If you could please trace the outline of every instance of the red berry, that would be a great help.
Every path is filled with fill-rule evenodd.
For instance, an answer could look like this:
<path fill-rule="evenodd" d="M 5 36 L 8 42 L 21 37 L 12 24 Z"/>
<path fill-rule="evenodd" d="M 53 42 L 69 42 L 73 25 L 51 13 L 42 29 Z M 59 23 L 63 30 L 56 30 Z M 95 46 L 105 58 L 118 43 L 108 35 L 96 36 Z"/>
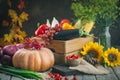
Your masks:
<path fill-rule="evenodd" d="M 49 72 L 48 74 L 51 78 L 55 78 L 54 74 L 53 74 Z"/>
<path fill-rule="evenodd" d="M 70 59 L 71 57 L 70 56 L 66 56 L 66 59 Z"/>
<path fill-rule="evenodd" d="M 70 57 L 74 59 L 78 59 L 80 57 L 78 55 L 74 54 Z"/>
<path fill-rule="evenodd" d="M 69 78 L 67 76 L 63 79 L 65 80 L 69 80 Z"/>
<path fill-rule="evenodd" d="M 56 77 L 60 77 L 60 74 L 56 73 L 55 76 Z"/>
<path fill-rule="evenodd" d="M 77 78 L 75 74 L 73 77 L 73 80 L 77 80 Z"/>

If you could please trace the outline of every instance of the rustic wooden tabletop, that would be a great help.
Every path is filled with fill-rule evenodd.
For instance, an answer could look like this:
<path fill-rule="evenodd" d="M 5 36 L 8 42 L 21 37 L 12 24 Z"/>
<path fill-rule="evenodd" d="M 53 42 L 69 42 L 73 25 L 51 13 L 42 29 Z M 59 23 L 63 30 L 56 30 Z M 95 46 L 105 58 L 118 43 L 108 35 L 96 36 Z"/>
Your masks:
<path fill-rule="evenodd" d="M 84 74 L 78 75 L 77 74 L 78 80 L 120 80 L 120 66 L 117 67 L 112 68 L 108 68 L 108 70 L 111 72 L 109 74 L 105 75 L 86 75 L 88 74 L 84 75 L 86 74 L 82 75 Z"/>
<path fill-rule="evenodd" d="M 116 66 L 118 67 L 110 68 L 111 67 L 106 68 L 111 72 L 109 74 L 105 75 L 94 75 L 84 74 L 80 74 L 76 75 L 78 80 L 120 80 L 120 66 Z M 0 80 L 22 80 L 20 79 L 19 78 L 8 75 L 1 73 L 0 74 Z M 73 76 L 68 76 L 69 78 L 69 80 L 72 80 L 73 78 Z M 27 80 L 31 80 L 31 79 L 24 79 Z M 32 80 L 35 80 L 33 78 Z M 63 80 L 64 80 L 64 79 L 63 78 Z"/>

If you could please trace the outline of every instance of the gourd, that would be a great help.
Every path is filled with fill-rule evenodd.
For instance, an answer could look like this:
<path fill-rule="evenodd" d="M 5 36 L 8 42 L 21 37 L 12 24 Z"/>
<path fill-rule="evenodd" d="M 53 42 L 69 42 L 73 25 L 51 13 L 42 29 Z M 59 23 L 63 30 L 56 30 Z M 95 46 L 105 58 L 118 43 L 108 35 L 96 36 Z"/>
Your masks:
<path fill-rule="evenodd" d="M 42 48 L 44 47 L 40 48 L 39 50 L 37 49 L 26 49 L 22 48 L 24 49 L 19 49 L 14 55 L 12 59 L 13 65 L 14 67 L 19 68 L 25 69 L 28 70 L 37 72 L 38 71 L 45 71 L 52 67 L 54 64 L 54 56 L 52 52 L 52 51 L 47 48 Z"/>

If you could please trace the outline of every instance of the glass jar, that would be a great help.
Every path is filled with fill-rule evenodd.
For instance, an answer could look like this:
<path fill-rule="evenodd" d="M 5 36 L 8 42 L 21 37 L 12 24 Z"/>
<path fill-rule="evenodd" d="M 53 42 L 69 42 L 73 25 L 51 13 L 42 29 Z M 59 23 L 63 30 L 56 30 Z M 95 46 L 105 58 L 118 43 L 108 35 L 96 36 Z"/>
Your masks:
<path fill-rule="evenodd" d="M 111 47 L 111 36 L 109 30 L 110 27 L 105 27 L 101 33 L 100 32 L 99 39 L 99 44 L 104 46 L 104 50 L 105 50 L 110 47 Z"/>

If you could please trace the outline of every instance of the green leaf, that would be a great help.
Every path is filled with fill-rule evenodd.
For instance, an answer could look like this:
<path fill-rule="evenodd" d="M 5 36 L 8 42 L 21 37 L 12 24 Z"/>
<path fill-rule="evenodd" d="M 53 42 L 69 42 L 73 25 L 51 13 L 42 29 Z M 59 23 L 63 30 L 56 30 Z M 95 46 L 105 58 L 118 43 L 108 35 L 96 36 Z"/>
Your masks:
<path fill-rule="evenodd" d="M 120 7 L 118 5 L 118 1 L 120 0 L 80 0 L 78 1 L 74 1 L 71 6 L 72 11 L 73 9 L 74 15 L 75 15 L 77 19 L 81 19 L 82 20 L 82 24 L 84 24 L 88 22 L 90 20 L 91 20 L 95 21 L 98 26 L 99 24 L 99 27 L 111 26 L 112 24 L 117 18 L 120 14 Z"/>

